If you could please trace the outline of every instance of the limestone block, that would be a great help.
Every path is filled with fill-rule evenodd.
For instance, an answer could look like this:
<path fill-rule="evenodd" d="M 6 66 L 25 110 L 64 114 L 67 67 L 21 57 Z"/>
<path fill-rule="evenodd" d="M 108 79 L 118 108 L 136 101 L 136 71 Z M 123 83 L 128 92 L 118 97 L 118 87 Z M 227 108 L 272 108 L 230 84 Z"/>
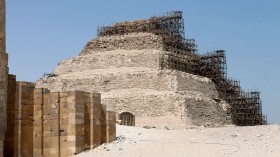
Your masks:
<path fill-rule="evenodd" d="M 109 143 L 116 140 L 116 117 L 115 115 L 116 113 L 112 111 L 106 111 L 106 139 L 107 137 L 106 142 Z"/>
<path fill-rule="evenodd" d="M 33 103 L 34 95 L 34 90 L 35 86 L 33 83 L 25 82 L 17 82 L 17 95 L 18 114 L 17 112 L 19 119 L 18 118 L 19 124 L 18 122 L 19 126 L 17 134 L 19 139 L 18 144 L 18 154 L 23 157 L 29 157 L 33 156 L 33 127 L 34 129 L 33 122 L 34 117 L 33 119 L 34 101 Z"/>
<path fill-rule="evenodd" d="M 106 105 L 102 104 L 100 119 L 101 123 L 101 143 L 107 143 L 107 128 L 106 113 Z"/>
<path fill-rule="evenodd" d="M 60 155 L 63 156 L 68 156 L 80 153 L 80 152 L 84 151 L 84 126 L 85 128 L 84 119 L 84 112 L 85 110 L 83 101 L 85 93 L 84 92 L 76 91 L 72 91 L 74 92 L 70 92 L 62 93 L 62 97 L 60 97 L 60 109 L 61 107 L 60 114 L 60 124 L 64 124 L 60 126 Z M 67 121 L 68 118 L 68 123 L 61 123 Z"/>
<path fill-rule="evenodd" d="M 99 93 L 92 93 L 90 96 L 90 103 L 92 107 L 92 111 L 91 111 L 89 116 L 90 120 L 90 134 L 91 146 L 90 148 L 92 149 L 100 145 L 101 145 L 101 112 L 102 108 L 101 101 L 101 94 Z"/>
<path fill-rule="evenodd" d="M 17 129 L 18 125 L 16 125 L 15 113 L 16 103 L 16 76 L 14 75 L 9 75 L 8 78 L 8 88 L 7 113 L 7 130 L 5 137 L 5 141 L 4 148 L 5 152 L 4 156 L 7 157 L 12 157 L 17 153 L 17 149 L 16 146 L 18 145 L 17 132 L 15 132 L 19 129 Z"/>

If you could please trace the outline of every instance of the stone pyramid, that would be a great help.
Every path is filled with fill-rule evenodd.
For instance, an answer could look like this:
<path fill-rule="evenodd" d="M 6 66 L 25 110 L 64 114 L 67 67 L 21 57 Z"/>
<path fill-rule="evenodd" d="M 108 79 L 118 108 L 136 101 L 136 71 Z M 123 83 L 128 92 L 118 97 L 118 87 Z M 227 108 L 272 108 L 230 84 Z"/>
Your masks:
<path fill-rule="evenodd" d="M 209 78 L 188 73 L 178 70 L 164 68 L 162 61 L 166 54 L 173 54 L 185 58 L 195 58 L 196 54 L 189 47 L 185 48 L 180 30 L 177 26 L 181 26 L 182 12 L 172 12 L 167 15 L 156 17 L 151 17 L 150 19 L 118 23 L 109 27 L 103 27 L 98 30 L 98 37 L 87 43 L 81 53 L 77 56 L 63 61 L 59 63 L 52 73 L 47 75 L 36 82 L 36 88 L 48 88 L 52 91 L 60 91 L 79 90 L 102 93 L 102 104 L 106 104 L 108 109 L 120 113 L 125 112 L 129 112 L 135 115 L 136 126 L 149 126 L 175 128 L 185 128 L 193 125 L 216 126 L 232 124 L 232 120 L 229 111 L 229 105 L 225 101 L 219 100 L 219 93 L 214 82 Z"/>

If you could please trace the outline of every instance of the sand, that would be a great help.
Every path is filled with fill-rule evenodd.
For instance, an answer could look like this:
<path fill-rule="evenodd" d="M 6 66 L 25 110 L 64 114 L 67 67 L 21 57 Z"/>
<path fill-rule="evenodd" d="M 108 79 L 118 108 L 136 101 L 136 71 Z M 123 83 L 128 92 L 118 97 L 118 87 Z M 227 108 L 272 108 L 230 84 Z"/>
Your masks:
<path fill-rule="evenodd" d="M 175 157 L 247 157 L 251 156 L 254 157 L 280 157 L 280 125 L 251 126 L 241 127 L 231 126 L 223 128 L 210 128 L 196 127 L 185 130 L 168 130 L 168 128 L 153 128 L 147 129 L 138 127 L 118 126 L 117 127 L 117 140 L 109 144 L 104 144 L 93 150 L 79 154 L 77 157 L 90 157 L 94 156 L 103 157 Z"/>

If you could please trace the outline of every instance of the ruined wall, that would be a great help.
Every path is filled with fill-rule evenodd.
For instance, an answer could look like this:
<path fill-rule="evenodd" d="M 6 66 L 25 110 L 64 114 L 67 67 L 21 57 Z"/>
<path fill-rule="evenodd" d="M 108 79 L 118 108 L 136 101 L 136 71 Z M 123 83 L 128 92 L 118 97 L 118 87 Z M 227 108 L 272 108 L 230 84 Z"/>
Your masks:
<path fill-rule="evenodd" d="M 0 0 L 0 157 L 4 156 L 3 155 L 3 148 L 5 136 L 7 115 L 6 114 L 7 94 L 7 88 L 8 70 L 7 66 L 8 62 L 8 57 L 6 53 L 6 40 L 5 23 L 6 25 L 5 13 L 6 9 L 5 8 L 5 0 Z"/>

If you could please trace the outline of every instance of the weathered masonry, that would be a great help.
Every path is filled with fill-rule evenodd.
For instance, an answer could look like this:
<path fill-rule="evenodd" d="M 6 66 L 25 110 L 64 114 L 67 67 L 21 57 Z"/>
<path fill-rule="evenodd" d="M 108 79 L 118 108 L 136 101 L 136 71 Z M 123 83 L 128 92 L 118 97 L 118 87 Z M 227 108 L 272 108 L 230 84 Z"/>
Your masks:
<path fill-rule="evenodd" d="M 41 156 L 48 157 L 68 157 L 96 147 L 104 143 L 113 141 L 116 137 L 115 121 L 115 112 L 106 111 L 106 107 L 101 105 L 101 95 L 98 93 L 90 93 L 81 91 L 59 92 L 55 92 L 53 93 L 46 89 L 35 89 L 35 85 L 33 83 L 23 82 L 16 82 L 15 76 L 10 75 L 8 83 L 9 87 L 8 94 L 8 131 L 6 135 L 5 148 L 5 157 L 37 157 Z"/>
<path fill-rule="evenodd" d="M 5 8 L 5 0 L 0 0 L 0 157 L 4 156 L 3 155 L 3 147 L 5 138 L 6 124 L 6 120 L 7 114 L 6 116 L 7 97 L 7 84 L 8 70 L 7 66 L 8 62 L 8 56 L 6 52 L 6 41 L 5 22 L 6 24 L 5 13 L 6 9 Z"/>

